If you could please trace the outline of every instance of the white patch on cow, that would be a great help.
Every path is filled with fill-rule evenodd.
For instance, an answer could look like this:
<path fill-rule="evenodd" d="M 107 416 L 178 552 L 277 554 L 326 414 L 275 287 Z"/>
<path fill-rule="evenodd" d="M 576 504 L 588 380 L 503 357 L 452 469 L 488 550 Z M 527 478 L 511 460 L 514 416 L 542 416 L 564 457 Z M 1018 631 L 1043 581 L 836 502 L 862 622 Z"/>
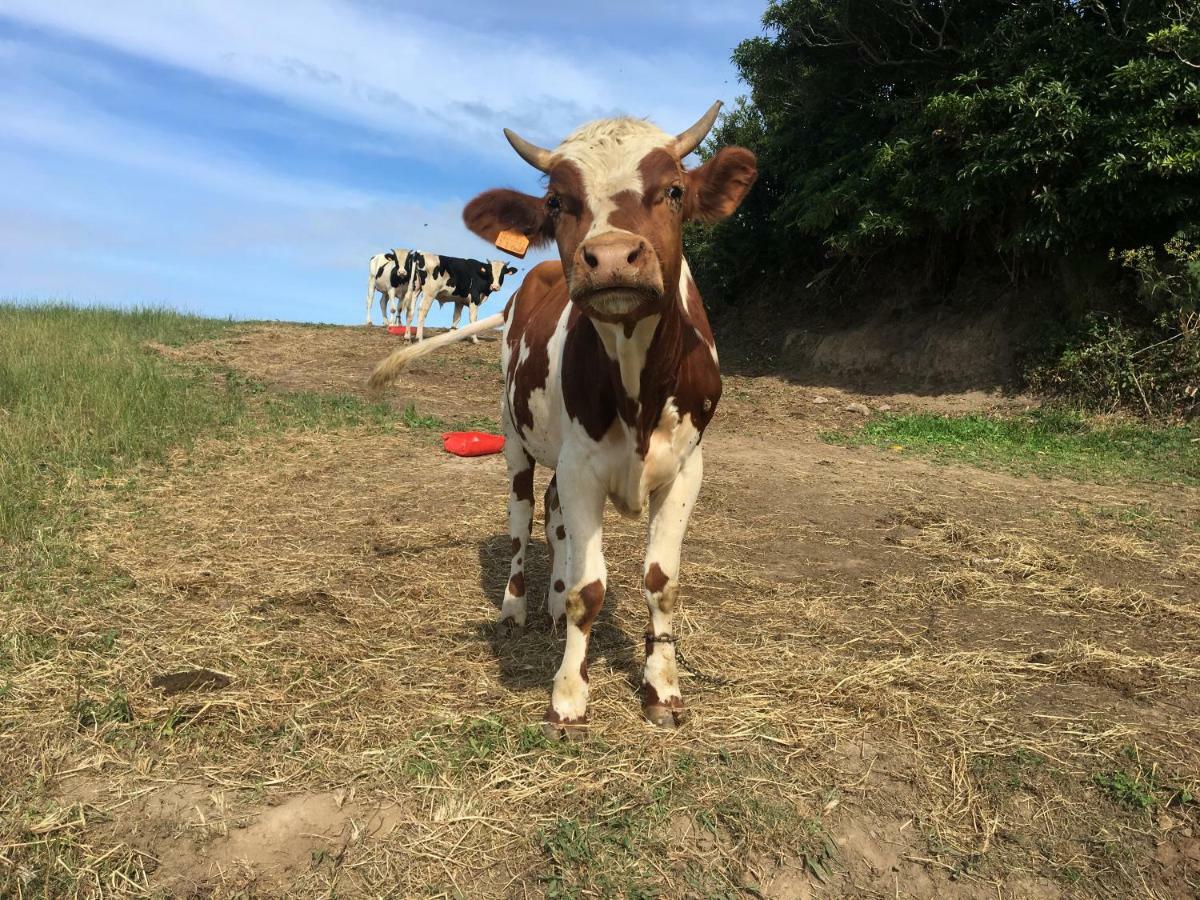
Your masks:
<path fill-rule="evenodd" d="M 681 262 L 681 268 L 678 293 L 679 295 L 679 301 L 686 317 L 690 315 L 690 290 L 693 280 L 689 265 L 685 257 Z"/>
<path fill-rule="evenodd" d="M 690 289 L 694 284 L 689 266 L 685 257 L 682 262 L 679 289 L 680 304 L 688 321 L 691 321 L 690 299 L 691 295 Z M 709 348 L 710 354 L 715 362 L 719 363 L 715 342 L 704 335 L 697 326 L 693 326 L 693 331 L 700 342 Z"/>
<path fill-rule="evenodd" d="M 623 326 L 600 322 L 593 322 L 608 356 L 618 363 L 623 387 L 627 396 L 635 401 L 639 401 L 642 372 L 645 366 L 648 351 L 661 317 L 655 314 L 638 320 L 630 337 L 625 337 Z"/>
<path fill-rule="evenodd" d="M 642 504 L 649 494 L 674 480 L 697 445 L 700 435 L 689 414 L 680 415 L 672 397 L 665 404 L 656 429 L 651 433 L 641 474 L 639 488 Z"/>
<path fill-rule="evenodd" d="M 557 465 L 566 430 L 564 421 L 566 417 L 561 388 L 561 359 L 571 307 L 568 303 L 562 312 L 547 346 L 548 372 L 545 385 L 530 392 L 528 403 L 533 422 L 532 426 L 521 433 L 520 440 L 525 449 L 539 464 L 554 469 Z M 508 327 L 506 323 L 502 351 L 502 369 L 506 376 L 510 371 L 514 373 L 528 361 L 530 349 L 524 336 L 517 350 L 517 358 L 513 360 L 508 341 Z M 504 397 L 506 408 L 510 408 L 515 400 L 513 393 L 517 380 L 515 376 L 505 388 Z"/>
<path fill-rule="evenodd" d="M 502 270 L 507 263 L 502 260 L 493 260 L 489 261 L 491 280 L 490 291 L 493 292 L 500 290 L 502 286 Z"/>
<path fill-rule="evenodd" d="M 638 163 L 652 150 L 669 146 L 675 139 L 647 121 L 630 118 L 618 118 L 593 122 L 583 126 L 567 137 L 555 150 L 556 157 L 574 162 L 582 176 L 593 221 L 585 239 L 614 230 L 608 219 L 617 208 L 612 198 L 623 191 L 634 191 L 640 196 L 643 185 Z"/>
<path fill-rule="evenodd" d="M 555 676 L 551 702 L 555 711 L 562 720 L 580 721 L 585 718 L 589 691 L 587 682 L 580 675 L 581 664 L 585 661 L 588 642 L 582 631 L 568 623 L 563 660 Z"/>

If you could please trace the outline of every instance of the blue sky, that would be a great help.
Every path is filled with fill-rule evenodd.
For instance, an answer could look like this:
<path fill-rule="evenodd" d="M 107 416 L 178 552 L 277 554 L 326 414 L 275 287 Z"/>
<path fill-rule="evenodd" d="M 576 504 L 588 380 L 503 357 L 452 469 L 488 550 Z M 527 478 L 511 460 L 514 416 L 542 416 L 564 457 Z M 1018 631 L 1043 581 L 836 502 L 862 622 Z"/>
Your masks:
<path fill-rule="evenodd" d="M 501 136 L 504 125 L 551 147 L 582 121 L 618 113 L 647 116 L 669 131 L 683 130 L 716 98 L 730 102 L 745 90 L 728 59 L 735 43 L 759 31 L 765 0 L 611 0 L 607 4 L 511 0 L 507 3 L 343 0 L 244 3 L 233 0 L 0 0 L 0 298 L 112 304 L 161 304 L 209 315 L 343 323 L 363 322 L 367 259 L 393 246 L 483 258 L 503 256 L 461 226 L 461 206 L 477 192 L 497 185 L 537 191 L 537 174 L 518 159 Z M 508 284 L 485 309 L 496 310 L 511 292 Z M 448 322 L 449 307 L 429 322 Z"/>

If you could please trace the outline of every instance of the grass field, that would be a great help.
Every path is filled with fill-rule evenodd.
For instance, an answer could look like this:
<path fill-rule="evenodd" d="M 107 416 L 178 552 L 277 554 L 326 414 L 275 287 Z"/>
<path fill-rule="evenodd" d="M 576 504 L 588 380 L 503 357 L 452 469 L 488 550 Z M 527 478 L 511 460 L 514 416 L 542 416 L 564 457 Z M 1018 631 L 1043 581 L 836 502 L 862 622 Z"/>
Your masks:
<path fill-rule="evenodd" d="M 499 457 L 459 460 L 437 449 L 443 428 L 496 428 L 496 343 L 456 347 L 420 365 L 386 398 L 366 395 L 362 379 L 395 343 L 377 330 L 209 322 L 161 312 L 122 313 L 0 306 L 0 862 L 0 896 L 913 897 L 1195 896 L 1200 883 L 1200 557 L 1197 474 L 1188 431 L 1133 430 L 1056 413 L 947 415 L 936 398 L 851 428 L 833 403 L 806 405 L 811 389 L 777 378 L 732 376 L 706 445 L 706 484 L 685 547 L 680 642 L 687 721 L 670 735 L 642 723 L 637 702 L 644 611 L 638 590 L 644 525 L 610 516 L 605 528 L 611 595 L 594 633 L 592 725 L 584 741 L 548 744 L 538 728 L 562 642 L 541 623 L 507 641 L 492 630 L 507 573 L 504 467 Z M 546 571 L 545 551 L 536 539 L 527 562 L 535 610 Z"/>

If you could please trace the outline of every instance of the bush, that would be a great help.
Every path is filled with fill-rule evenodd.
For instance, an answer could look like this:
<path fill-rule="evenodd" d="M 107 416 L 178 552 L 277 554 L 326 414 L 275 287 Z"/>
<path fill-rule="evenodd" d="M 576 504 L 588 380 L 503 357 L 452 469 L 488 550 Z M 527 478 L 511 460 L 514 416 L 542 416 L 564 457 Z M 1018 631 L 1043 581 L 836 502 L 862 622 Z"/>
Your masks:
<path fill-rule="evenodd" d="M 1068 399 L 1087 407 L 1105 411 L 1121 410 L 1148 417 L 1196 417 L 1200 410 L 1200 316 L 1192 312 L 1173 319 L 1169 314 L 1160 315 L 1153 325 L 1137 327 L 1113 318 L 1091 317 L 1085 329 L 1049 360 L 1033 367 L 1027 373 L 1028 386 L 1037 393 Z"/>

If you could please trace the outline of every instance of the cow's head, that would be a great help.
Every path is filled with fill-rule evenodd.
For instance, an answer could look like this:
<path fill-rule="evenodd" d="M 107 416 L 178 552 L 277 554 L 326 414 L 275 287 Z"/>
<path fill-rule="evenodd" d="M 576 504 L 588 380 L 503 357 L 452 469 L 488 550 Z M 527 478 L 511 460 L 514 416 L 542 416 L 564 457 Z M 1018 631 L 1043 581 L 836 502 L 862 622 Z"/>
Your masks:
<path fill-rule="evenodd" d="M 502 260 L 490 260 L 488 264 L 489 268 L 489 276 L 491 279 L 491 290 L 494 292 L 499 290 L 503 285 L 505 275 L 516 274 L 518 270 L 513 266 Z"/>
<path fill-rule="evenodd" d="M 576 130 L 553 151 L 535 146 L 506 129 L 504 134 L 520 156 L 548 176 L 547 192 L 541 198 L 502 188 L 485 192 L 467 204 L 463 220 L 472 231 L 491 242 L 504 230 L 523 233 L 535 247 L 556 240 L 572 299 L 591 318 L 611 322 L 628 322 L 659 312 L 677 290 L 682 266 L 682 224 L 688 219 L 715 222 L 735 212 L 757 176 L 755 155 L 744 148 L 726 147 L 698 168 L 686 170 L 680 161 L 696 148 L 711 129 L 721 105 L 718 101 L 691 127 L 674 138 L 646 121 L 627 118 L 595 121 Z"/>

